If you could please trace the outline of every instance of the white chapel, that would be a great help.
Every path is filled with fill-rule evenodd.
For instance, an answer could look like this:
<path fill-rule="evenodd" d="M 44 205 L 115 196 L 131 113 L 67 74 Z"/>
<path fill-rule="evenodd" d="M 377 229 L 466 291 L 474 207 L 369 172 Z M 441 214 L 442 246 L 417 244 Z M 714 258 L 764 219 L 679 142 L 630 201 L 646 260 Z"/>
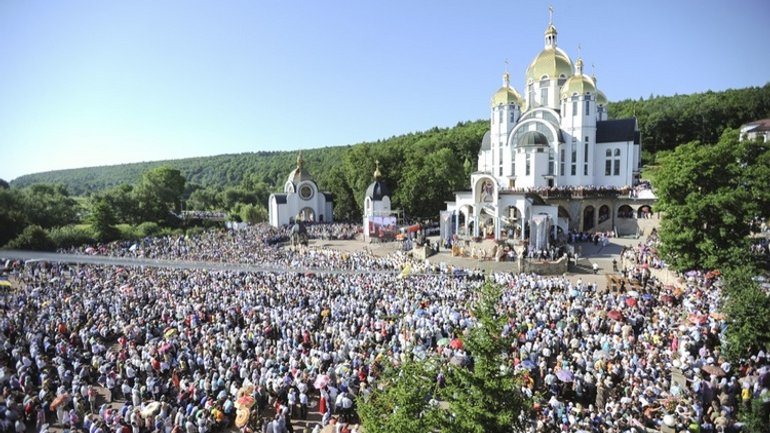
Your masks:
<path fill-rule="evenodd" d="M 284 192 L 271 194 L 268 201 L 269 205 L 269 221 L 272 226 L 278 227 L 300 221 L 309 223 L 322 222 L 333 222 L 333 197 L 331 193 L 320 191 L 317 184 L 304 165 L 304 161 L 299 153 L 297 160 L 297 166 L 289 175 L 284 185 Z"/>

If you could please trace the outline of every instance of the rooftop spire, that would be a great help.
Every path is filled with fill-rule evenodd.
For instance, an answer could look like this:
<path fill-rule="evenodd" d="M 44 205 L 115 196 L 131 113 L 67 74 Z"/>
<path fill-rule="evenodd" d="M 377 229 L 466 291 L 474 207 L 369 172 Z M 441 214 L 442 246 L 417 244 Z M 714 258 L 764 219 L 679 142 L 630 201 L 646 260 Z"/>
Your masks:
<path fill-rule="evenodd" d="M 546 48 L 556 48 L 556 41 L 557 31 L 553 23 L 553 7 L 549 5 L 549 23 L 547 29 L 545 33 L 545 44 Z"/>
<path fill-rule="evenodd" d="M 503 77 L 503 87 L 510 87 L 510 75 L 508 71 L 508 60 L 506 59 L 504 63 L 505 63 L 505 67 Z"/>
<path fill-rule="evenodd" d="M 301 151 L 299 151 L 297 158 L 297 167 L 298 169 L 302 169 L 304 161 L 302 158 Z"/>
<path fill-rule="evenodd" d="M 382 175 L 379 168 L 379 160 L 375 160 L 375 163 L 376 167 L 374 172 L 374 176 L 375 180 L 379 180 L 380 179 Z"/>
<path fill-rule="evenodd" d="M 575 65 L 576 67 L 576 74 L 578 75 L 582 75 L 583 73 L 582 48 L 580 44 L 578 46 L 578 57 Z"/>

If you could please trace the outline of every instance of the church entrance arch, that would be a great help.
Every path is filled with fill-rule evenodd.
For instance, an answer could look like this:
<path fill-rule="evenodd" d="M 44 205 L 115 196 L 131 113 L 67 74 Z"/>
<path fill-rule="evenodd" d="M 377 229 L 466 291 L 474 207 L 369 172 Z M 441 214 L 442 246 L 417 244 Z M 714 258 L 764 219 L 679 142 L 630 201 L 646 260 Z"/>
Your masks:
<path fill-rule="evenodd" d="M 516 239 L 521 237 L 522 231 L 522 214 L 520 210 L 515 206 L 512 205 L 507 207 L 506 216 L 504 220 L 504 225 L 502 229 L 501 234 L 505 234 L 509 239 Z"/>
<path fill-rule="evenodd" d="M 603 205 L 599 208 L 598 219 L 598 223 L 600 224 L 610 219 L 611 216 L 610 211 L 610 207 L 607 205 Z"/>
<path fill-rule="evenodd" d="M 595 208 L 590 205 L 585 207 L 583 211 L 583 231 L 587 232 L 593 229 L 595 225 Z"/>
<path fill-rule="evenodd" d="M 316 220 L 315 210 L 310 207 L 306 207 L 301 210 L 300 211 L 297 217 L 297 221 L 313 222 L 317 221 Z"/>
<path fill-rule="evenodd" d="M 634 216 L 634 212 L 630 205 L 623 205 L 618 208 L 617 213 L 617 217 L 620 218 L 624 219 L 633 218 Z"/>
<path fill-rule="evenodd" d="M 652 213 L 652 207 L 648 205 L 644 205 L 638 208 L 638 218 L 647 218 L 651 217 Z"/>

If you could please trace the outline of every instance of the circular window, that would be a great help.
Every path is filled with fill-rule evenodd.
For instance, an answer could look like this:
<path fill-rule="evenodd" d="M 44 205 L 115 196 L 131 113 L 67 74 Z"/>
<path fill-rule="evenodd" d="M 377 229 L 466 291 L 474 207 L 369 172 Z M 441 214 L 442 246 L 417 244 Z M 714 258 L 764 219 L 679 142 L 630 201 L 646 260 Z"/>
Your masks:
<path fill-rule="evenodd" d="M 308 185 L 303 185 L 299 190 L 299 194 L 302 199 L 305 200 L 311 199 L 313 195 L 313 191 L 312 188 Z"/>

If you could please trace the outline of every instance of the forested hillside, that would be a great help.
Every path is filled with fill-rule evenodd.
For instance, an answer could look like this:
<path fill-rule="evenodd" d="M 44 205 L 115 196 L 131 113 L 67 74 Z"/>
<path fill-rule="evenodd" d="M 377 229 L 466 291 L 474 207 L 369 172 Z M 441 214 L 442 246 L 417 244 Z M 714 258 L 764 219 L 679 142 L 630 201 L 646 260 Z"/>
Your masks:
<path fill-rule="evenodd" d="M 647 157 L 662 150 L 673 150 L 676 146 L 696 140 L 712 144 L 718 142 L 723 131 L 727 128 L 736 128 L 751 121 L 770 117 L 770 83 L 763 86 L 740 89 L 731 89 L 719 92 L 709 92 L 687 95 L 665 96 L 652 96 L 648 99 L 626 100 L 610 103 L 610 116 L 616 118 L 637 117 L 642 134 L 643 146 Z"/>
<path fill-rule="evenodd" d="M 63 184 L 72 195 L 83 195 L 87 193 L 99 191 L 123 184 L 133 185 L 139 181 L 144 173 L 157 167 L 166 166 L 179 170 L 186 179 L 188 183 L 216 188 L 240 185 L 244 180 L 257 176 L 256 181 L 262 181 L 270 185 L 281 185 L 290 170 L 296 163 L 297 152 L 257 152 L 255 153 L 232 154 L 162 161 L 157 161 L 53 171 L 22 176 L 10 182 L 12 187 L 23 187 L 38 183 Z M 319 172 L 327 172 L 335 162 L 340 160 L 349 146 L 334 147 L 305 150 L 302 155 L 310 167 Z"/>

